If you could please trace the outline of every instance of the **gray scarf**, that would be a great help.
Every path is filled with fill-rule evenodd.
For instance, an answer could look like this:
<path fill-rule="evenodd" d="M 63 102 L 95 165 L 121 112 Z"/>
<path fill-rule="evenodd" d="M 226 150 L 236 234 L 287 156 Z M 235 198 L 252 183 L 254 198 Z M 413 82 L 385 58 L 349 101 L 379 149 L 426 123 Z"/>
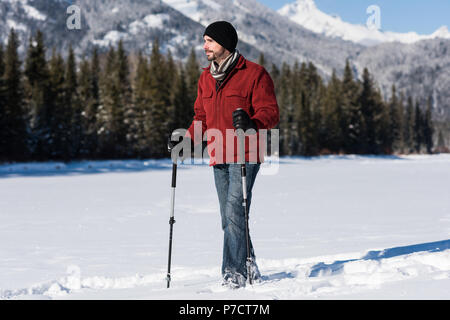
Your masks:
<path fill-rule="evenodd" d="M 210 72 L 213 77 L 216 81 L 223 81 L 226 76 L 228 69 L 236 60 L 239 56 L 240 55 L 238 50 L 236 49 L 233 53 L 229 55 L 226 59 L 222 61 L 220 65 L 213 61 L 211 64 Z"/>

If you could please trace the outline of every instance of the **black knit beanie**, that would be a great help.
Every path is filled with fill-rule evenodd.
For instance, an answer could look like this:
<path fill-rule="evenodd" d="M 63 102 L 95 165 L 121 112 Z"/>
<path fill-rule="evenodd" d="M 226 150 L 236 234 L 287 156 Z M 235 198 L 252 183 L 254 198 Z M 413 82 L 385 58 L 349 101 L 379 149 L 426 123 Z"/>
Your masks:
<path fill-rule="evenodd" d="M 238 38 L 237 33 L 235 29 L 229 22 L 223 21 L 218 21 L 209 25 L 204 32 L 203 36 L 207 35 L 213 39 L 223 47 L 232 53 L 236 49 Z"/>

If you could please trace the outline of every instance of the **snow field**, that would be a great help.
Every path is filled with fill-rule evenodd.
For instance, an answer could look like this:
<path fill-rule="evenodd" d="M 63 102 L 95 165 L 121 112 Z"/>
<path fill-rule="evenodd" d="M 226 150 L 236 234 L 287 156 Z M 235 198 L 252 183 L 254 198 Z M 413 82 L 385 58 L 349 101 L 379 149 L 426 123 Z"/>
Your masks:
<path fill-rule="evenodd" d="M 169 160 L 81 162 L 68 164 L 58 163 L 0 165 L 0 299 L 365 299 L 448 299 L 450 295 L 450 202 L 448 195 L 450 184 L 450 155 L 431 156 L 385 157 L 334 156 L 311 158 L 281 158 L 278 174 L 258 176 L 254 187 L 250 217 L 251 235 L 263 281 L 239 290 L 229 290 L 220 286 L 222 238 L 218 203 L 211 168 L 206 165 L 180 164 L 177 179 L 171 289 L 166 289 L 171 164 Z"/>

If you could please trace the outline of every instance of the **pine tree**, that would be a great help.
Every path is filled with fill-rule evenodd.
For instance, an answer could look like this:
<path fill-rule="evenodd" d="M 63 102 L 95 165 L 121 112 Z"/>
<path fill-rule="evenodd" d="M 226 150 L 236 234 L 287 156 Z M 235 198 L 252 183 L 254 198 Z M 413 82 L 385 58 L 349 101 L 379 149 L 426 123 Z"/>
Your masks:
<path fill-rule="evenodd" d="M 300 147 L 299 152 L 302 155 L 309 156 L 314 155 L 312 146 L 313 144 L 313 133 L 312 129 L 313 119 L 311 109 L 307 101 L 306 92 L 302 90 L 301 95 L 299 110 L 300 118 L 298 125 L 298 131 Z"/>
<path fill-rule="evenodd" d="M 287 147 L 287 154 L 293 155 L 300 153 L 299 124 L 298 117 L 300 116 L 299 111 L 302 101 L 302 97 L 301 93 L 304 85 L 305 69 L 305 64 L 302 69 L 297 60 L 293 66 L 292 70 L 288 70 L 287 76 L 282 79 L 286 83 L 282 84 L 287 87 L 286 94 L 287 104 L 285 109 L 286 114 L 284 118 L 285 123 L 284 126 L 285 129 L 283 133 L 286 142 L 285 147 Z"/>
<path fill-rule="evenodd" d="M 300 153 L 307 156 L 318 154 L 320 150 L 319 137 L 319 129 L 321 121 L 321 111 L 322 101 L 325 90 L 322 80 L 318 74 L 315 66 L 310 61 L 307 66 L 304 62 L 300 68 L 300 76 L 302 80 L 300 98 L 300 105 L 295 114 L 295 120 L 298 124 L 297 130 L 299 139 Z"/>
<path fill-rule="evenodd" d="M 280 112 L 280 121 L 279 125 L 280 131 L 280 155 L 291 155 L 295 152 L 292 147 L 290 137 L 292 128 L 293 116 L 293 109 L 289 86 L 292 78 L 290 69 L 289 64 L 283 63 L 280 74 L 277 87 L 278 91 L 277 96 Z"/>
<path fill-rule="evenodd" d="M 306 102 L 309 107 L 311 114 L 311 122 L 309 125 L 309 144 L 307 150 L 307 155 L 315 155 L 319 153 L 321 148 L 320 143 L 319 135 L 322 121 L 321 116 L 323 112 L 322 108 L 323 104 L 323 98 L 325 95 L 325 87 L 322 79 L 318 73 L 317 69 L 313 63 L 309 62 L 307 70 L 307 74 L 303 88 L 309 88 L 306 92 Z"/>
<path fill-rule="evenodd" d="M 113 114 L 113 110 L 118 103 L 119 99 L 119 95 L 117 85 L 114 80 L 115 76 L 116 54 L 114 47 L 110 47 L 107 53 L 105 65 L 100 78 L 100 93 L 101 103 L 99 107 L 98 122 L 99 128 L 98 132 L 99 144 L 99 155 L 103 158 L 108 158 L 115 157 L 115 141 L 114 141 L 116 129 L 114 125 Z"/>
<path fill-rule="evenodd" d="M 373 80 L 372 80 L 367 68 L 364 68 L 363 75 L 362 91 L 360 96 L 359 103 L 361 107 L 361 111 L 363 119 L 362 141 L 362 152 L 372 154 L 378 154 L 379 152 L 377 144 L 377 124 L 376 120 L 378 111 L 377 101 L 375 101 Z"/>
<path fill-rule="evenodd" d="M 71 152 L 70 148 L 71 144 L 70 138 L 71 134 L 71 116 L 69 107 L 67 106 L 66 91 L 66 86 L 65 63 L 61 55 L 56 53 L 55 47 L 52 51 L 52 56 L 49 62 L 49 95 L 50 93 L 48 109 L 50 116 L 48 125 L 52 143 L 51 144 L 51 159 L 70 161 Z"/>
<path fill-rule="evenodd" d="M 82 134 L 81 136 L 79 156 L 83 158 L 90 155 L 89 148 L 90 142 L 91 144 L 89 133 L 88 135 L 89 125 L 88 115 L 89 109 L 89 105 L 91 98 L 91 84 L 90 65 L 89 61 L 84 57 L 80 62 L 79 67 L 79 71 L 77 76 L 78 80 L 78 91 L 80 106 L 82 108 L 81 115 L 81 130 Z"/>
<path fill-rule="evenodd" d="M 150 133 L 149 123 L 151 122 L 149 104 L 150 106 L 150 78 L 148 60 L 140 51 L 138 57 L 138 62 L 136 74 L 134 81 L 133 100 L 137 115 L 136 126 L 136 136 L 135 153 L 141 158 L 150 156 L 150 150 L 148 140 Z"/>
<path fill-rule="evenodd" d="M 420 102 L 416 101 L 415 112 L 413 130 L 413 139 L 414 149 L 416 153 L 420 153 L 421 151 L 421 147 L 423 143 L 423 118 L 419 103 Z"/>
<path fill-rule="evenodd" d="M 392 140 L 393 151 L 397 151 L 401 153 L 403 152 L 404 139 L 403 136 L 403 119 L 404 110 L 403 103 L 403 98 L 398 99 L 395 85 L 392 85 L 391 92 L 391 98 L 389 102 L 391 124 L 390 129 Z"/>
<path fill-rule="evenodd" d="M 154 157 L 162 157 L 167 155 L 166 150 L 167 137 L 170 133 L 170 112 L 168 108 L 170 104 L 170 96 L 169 87 L 167 84 L 166 73 L 167 64 L 163 56 L 160 52 L 159 42 L 157 38 L 153 43 L 153 44 L 149 67 L 150 75 L 150 110 L 151 122 L 149 125 L 150 129 L 149 144 L 151 148 L 151 155 Z"/>
<path fill-rule="evenodd" d="M 93 53 L 91 61 L 91 83 L 92 103 L 89 104 L 89 107 L 86 112 L 87 112 L 86 117 L 88 121 L 88 131 L 87 129 L 88 136 L 91 132 L 93 134 L 89 135 L 92 137 L 89 150 L 95 150 L 95 152 L 90 152 L 90 154 L 94 154 L 95 158 L 99 152 L 98 148 L 99 144 L 98 137 L 98 133 L 99 127 L 98 122 L 98 118 L 100 102 L 100 77 L 101 71 L 97 47 L 93 48 Z"/>
<path fill-rule="evenodd" d="M 277 66 L 273 63 L 272 63 L 270 71 L 270 75 L 274 83 L 274 87 L 275 91 L 277 97 L 278 96 L 277 94 L 279 91 L 279 87 L 280 71 Z"/>
<path fill-rule="evenodd" d="M 93 48 L 92 57 L 90 61 L 85 59 L 80 63 L 79 82 L 78 88 L 79 94 L 80 104 L 82 107 L 82 141 L 80 151 L 80 156 L 86 158 L 96 158 L 98 155 L 98 135 L 97 137 L 98 125 L 97 118 L 100 101 L 99 100 L 99 82 L 100 70 L 98 52 L 98 48 Z"/>
<path fill-rule="evenodd" d="M 5 64 L 4 63 L 4 56 L 3 47 L 0 42 L 0 162 L 7 160 L 7 154 L 5 151 L 7 138 L 6 135 L 6 125 L 7 121 L 6 116 L 6 97 L 4 75 Z"/>
<path fill-rule="evenodd" d="M 363 153 L 373 154 L 390 153 L 392 148 L 392 142 L 391 133 L 389 132 L 390 124 L 389 110 L 384 103 L 381 96 L 380 90 L 375 87 L 375 84 L 367 68 L 365 68 L 363 74 L 362 90 L 359 101 L 363 119 L 363 126 L 362 135 L 363 147 L 362 149 Z"/>
<path fill-rule="evenodd" d="M 78 90 L 77 67 L 74 52 L 72 46 L 69 46 L 65 75 L 65 85 L 66 107 L 67 116 L 70 120 L 70 135 L 69 139 L 70 143 L 69 154 L 69 159 L 78 158 L 80 153 L 82 137 L 82 124 L 81 117 L 82 109 L 79 101 Z"/>
<path fill-rule="evenodd" d="M 52 147 L 53 142 L 51 139 L 52 135 L 50 125 L 52 121 L 52 115 L 49 109 L 51 93 L 50 92 L 49 71 L 46 59 L 46 50 L 44 42 L 44 37 L 41 31 L 38 30 L 34 39 L 30 37 L 25 67 L 27 102 L 32 116 L 31 121 L 31 129 L 33 137 L 33 144 L 32 151 L 35 159 L 40 160 L 46 160 L 51 159 Z"/>
<path fill-rule="evenodd" d="M 175 93 L 176 83 L 179 76 L 178 72 L 177 67 L 174 61 L 170 49 L 167 53 L 166 64 L 166 75 L 164 83 L 166 87 L 165 90 L 168 90 L 169 96 L 169 104 L 166 106 L 168 115 L 168 123 L 169 133 L 171 128 L 175 128 L 176 124 L 176 108 L 174 104 L 175 102 Z"/>
<path fill-rule="evenodd" d="M 442 130 L 439 130 L 437 143 L 435 152 L 440 153 L 446 153 L 450 152 L 450 150 L 446 145 L 445 140 L 443 135 Z"/>
<path fill-rule="evenodd" d="M 279 95 L 279 84 L 280 72 L 276 65 L 272 63 L 269 70 L 268 71 L 273 81 L 274 85 L 274 89 L 276 97 L 280 96 Z M 267 145 L 270 146 L 272 145 L 271 138 L 271 131 L 268 131 L 267 138 Z M 279 130 L 280 130 L 280 122 L 273 128 Z M 272 154 L 272 151 L 269 146 L 267 150 L 268 154 Z M 279 154 L 281 154 L 281 143 L 279 146 Z M 279 137 L 280 141 L 279 141 L 280 143 L 282 138 L 280 135 Z M 281 131 L 278 132 L 281 133 Z"/>
<path fill-rule="evenodd" d="M 343 115 L 341 125 L 344 138 L 344 150 L 348 153 L 361 153 L 362 147 L 362 141 L 363 119 L 360 106 L 358 102 L 359 93 L 360 89 L 356 81 L 355 82 L 349 61 L 347 59 L 342 82 L 342 92 L 343 106 L 342 111 Z"/>
<path fill-rule="evenodd" d="M 133 104 L 132 103 L 132 92 L 130 78 L 130 71 L 129 67 L 128 56 L 123 46 L 123 42 L 121 39 L 118 44 L 117 57 L 117 77 L 116 81 L 119 92 L 119 104 L 117 107 L 117 115 L 116 119 L 119 130 L 117 137 L 119 146 L 118 153 L 120 157 L 129 157 L 133 156 L 133 148 L 128 146 L 132 146 L 136 143 L 135 136 L 135 130 L 130 130 L 130 128 L 134 128 L 134 123 L 135 125 L 137 115 Z"/>
<path fill-rule="evenodd" d="M 320 138 L 321 148 L 325 148 L 333 153 L 337 153 L 341 151 L 343 147 L 343 136 L 341 124 L 343 120 L 341 119 L 343 115 L 342 110 L 343 101 L 342 100 L 342 84 L 336 75 L 335 69 L 333 70 L 331 78 L 328 84 L 324 100 L 323 114 L 322 115 L 323 123 L 321 127 Z"/>
<path fill-rule="evenodd" d="M 183 108 L 181 120 L 182 122 L 180 123 L 182 128 L 187 128 L 191 122 L 193 118 L 194 114 L 194 109 L 193 107 L 197 97 L 198 81 L 200 77 L 200 67 L 198 63 L 194 48 L 192 48 L 184 69 L 185 78 L 187 93 L 185 97 L 185 105 Z"/>
<path fill-rule="evenodd" d="M 175 84 L 173 100 L 174 110 L 173 119 L 174 117 L 174 124 L 170 127 L 174 130 L 179 128 L 183 128 L 187 129 L 190 121 L 192 121 L 193 115 L 193 104 L 191 104 L 191 101 L 187 101 L 186 97 L 189 96 L 188 88 L 186 82 L 186 74 L 185 69 L 181 65 L 179 72 L 176 73 L 176 77 Z"/>
<path fill-rule="evenodd" d="M 2 125 L 0 137 L 0 160 L 5 159 L 17 161 L 24 160 L 28 158 L 26 113 L 24 103 L 24 95 L 22 83 L 22 73 L 20 69 L 21 63 L 18 54 L 19 41 L 15 31 L 11 29 L 9 34 L 7 47 L 3 57 L 4 64 L 0 68 L 0 88 L 2 97 L 4 97 L 0 103 L 2 109 L 0 117 Z"/>
<path fill-rule="evenodd" d="M 0 42 L 0 77 L 2 80 L 3 82 L 3 76 L 5 67 L 4 60 L 4 51 L 3 46 Z"/>
<path fill-rule="evenodd" d="M 432 117 L 432 98 L 430 95 L 427 102 L 427 106 L 424 118 L 423 125 L 423 141 L 425 145 L 427 152 L 427 153 L 431 154 L 432 153 L 433 145 L 433 135 L 434 133 Z"/>
<path fill-rule="evenodd" d="M 258 64 L 264 67 L 266 67 L 266 60 L 264 55 L 265 54 L 261 52 L 259 57 L 258 60 Z"/>
<path fill-rule="evenodd" d="M 284 131 L 280 131 L 280 137 L 284 136 L 285 144 L 289 151 L 288 152 L 289 155 L 298 154 L 304 154 L 308 143 L 308 131 L 311 120 L 310 109 L 307 105 L 306 89 L 307 71 L 307 65 L 303 62 L 299 69 L 295 63 L 294 67 L 294 75 L 288 74 L 287 78 L 279 76 L 284 81 L 283 85 L 290 89 L 286 91 L 288 101 L 294 104 L 292 105 L 288 105 L 287 109 L 283 112 L 287 113 L 284 118 L 286 123 Z M 292 88 L 290 84 L 292 78 L 296 78 L 295 84 Z M 296 91 L 293 98 L 289 98 L 293 89 Z M 282 110 L 280 110 L 281 115 Z M 280 124 L 280 129 L 282 128 Z"/>
<path fill-rule="evenodd" d="M 392 154 L 393 150 L 393 143 L 394 139 L 391 131 L 392 125 L 392 120 L 390 116 L 390 109 L 388 104 L 383 101 L 380 90 L 378 88 L 376 95 L 378 99 L 379 111 L 377 122 L 377 140 L 376 140 L 378 152 L 381 154 Z"/>
<path fill-rule="evenodd" d="M 406 151 L 407 153 L 411 153 L 413 152 L 414 144 L 414 121 L 415 123 L 414 115 L 414 111 L 413 100 L 411 96 L 408 96 L 407 100 L 407 104 L 406 111 L 404 116 L 405 118 L 404 122 L 405 124 L 404 129 L 405 145 Z"/>
<path fill-rule="evenodd" d="M 101 85 L 101 98 L 102 100 L 99 112 L 99 140 L 102 157 L 113 158 L 121 158 L 130 156 L 131 148 L 129 150 L 127 144 L 128 126 L 132 117 L 130 113 L 131 101 L 131 88 L 129 78 L 128 58 L 123 47 L 122 41 L 120 41 L 117 50 L 110 46 L 106 59 L 106 65 L 103 71 Z"/>

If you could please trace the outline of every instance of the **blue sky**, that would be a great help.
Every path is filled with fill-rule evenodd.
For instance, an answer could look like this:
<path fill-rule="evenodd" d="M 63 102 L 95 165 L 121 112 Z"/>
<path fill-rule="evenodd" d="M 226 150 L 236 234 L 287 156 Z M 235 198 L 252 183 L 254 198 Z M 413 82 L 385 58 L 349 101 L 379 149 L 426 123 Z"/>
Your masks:
<path fill-rule="evenodd" d="M 443 25 L 445 25 L 450 28 L 450 0 L 315 0 L 316 6 L 322 11 L 329 14 L 337 14 L 345 21 L 357 24 L 365 24 L 368 18 L 365 10 L 371 5 L 378 5 L 381 10 L 381 28 L 386 31 L 403 32 L 414 31 L 420 34 L 430 34 Z M 277 10 L 285 4 L 295 2 L 295 0 L 257 0 L 270 8 Z"/>

